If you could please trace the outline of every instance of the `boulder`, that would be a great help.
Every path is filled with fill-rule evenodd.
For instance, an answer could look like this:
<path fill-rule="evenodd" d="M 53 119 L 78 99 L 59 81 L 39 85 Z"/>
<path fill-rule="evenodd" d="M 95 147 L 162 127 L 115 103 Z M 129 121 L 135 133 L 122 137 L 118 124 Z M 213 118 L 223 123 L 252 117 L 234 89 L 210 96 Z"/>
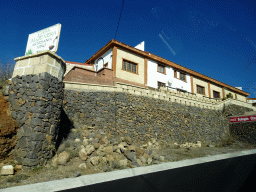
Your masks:
<path fill-rule="evenodd" d="M 127 151 L 124 152 L 124 156 L 129 160 L 132 161 L 136 160 L 136 156 L 135 152 L 131 152 L 127 150 Z"/>
<path fill-rule="evenodd" d="M 139 166 L 142 166 L 143 165 L 141 160 L 139 159 L 137 159 L 137 164 L 138 162 Z"/>
<path fill-rule="evenodd" d="M 57 159 L 58 164 L 62 165 L 66 164 L 66 163 L 69 159 L 70 155 L 65 151 L 61 153 L 60 153 L 58 157 L 58 161 Z"/>
<path fill-rule="evenodd" d="M 106 147 L 105 146 L 104 152 L 105 150 L 106 154 L 110 154 L 113 153 L 113 146 L 111 145 Z"/>
<path fill-rule="evenodd" d="M 118 147 L 121 151 L 125 151 L 128 146 L 126 142 L 121 142 L 118 146 Z"/>
<path fill-rule="evenodd" d="M 155 160 L 160 160 L 160 157 L 157 155 L 153 155 L 151 158 Z"/>
<path fill-rule="evenodd" d="M 78 167 L 81 169 L 86 169 L 87 167 L 86 168 L 86 163 L 81 163 Z"/>
<path fill-rule="evenodd" d="M 149 158 L 149 155 L 146 153 L 144 153 L 143 156 L 146 160 L 147 159 Z"/>
<path fill-rule="evenodd" d="M 95 157 L 91 157 L 90 160 L 91 164 L 95 166 L 97 166 L 99 164 L 100 158 L 99 156 L 93 156 Z"/>
<path fill-rule="evenodd" d="M 143 164 L 147 164 L 145 163 L 147 162 L 144 156 L 139 156 L 139 158 Z"/>
<path fill-rule="evenodd" d="M 22 165 L 16 165 L 14 168 L 15 171 L 17 171 L 22 169 Z"/>
<path fill-rule="evenodd" d="M 149 157 L 153 157 L 154 156 L 154 152 L 152 150 L 148 150 L 148 153 Z"/>
<path fill-rule="evenodd" d="M 110 144 L 110 141 L 106 138 L 102 138 L 101 140 L 102 144 L 106 144 L 106 145 Z"/>
<path fill-rule="evenodd" d="M 119 166 L 127 167 L 128 163 L 128 160 L 126 159 L 122 159 L 124 160 L 119 160 L 118 165 L 119 163 Z"/>
<path fill-rule="evenodd" d="M 144 151 L 142 149 L 136 148 L 135 152 L 137 157 L 138 157 L 144 154 Z"/>
<path fill-rule="evenodd" d="M 107 163 L 107 158 L 105 157 L 101 157 L 100 162 L 101 165 L 106 165 Z"/>
<path fill-rule="evenodd" d="M 58 155 L 56 154 L 52 159 L 52 166 L 56 167 L 58 164 Z"/>
<path fill-rule="evenodd" d="M 111 155 L 106 155 L 106 159 L 108 163 L 109 162 L 111 165 L 111 161 L 112 163 L 114 161 L 114 157 Z"/>
<path fill-rule="evenodd" d="M 121 150 L 119 149 L 117 149 L 116 152 L 120 154 L 122 154 Z"/>
<path fill-rule="evenodd" d="M 150 156 L 147 160 L 147 164 L 151 164 L 152 162 L 152 158 Z"/>
<path fill-rule="evenodd" d="M 85 149 L 87 154 L 87 155 L 91 155 L 92 153 L 93 151 L 94 153 L 95 149 L 93 145 L 87 145 Z"/>
<path fill-rule="evenodd" d="M 100 147 L 100 143 L 94 143 L 92 144 L 96 150 L 97 149 Z"/>
<path fill-rule="evenodd" d="M 1 175 L 13 175 L 14 173 L 14 167 L 11 165 L 5 165 L 7 166 L 3 166 L 1 170 Z"/>
<path fill-rule="evenodd" d="M 76 138 L 74 142 L 77 143 L 79 143 L 81 140 L 77 138 Z"/>
<path fill-rule="evenodd" d="M 81 160 L 86 161 L 88 157 L 87 154 L 86 149 L 85 148 L 81 148 L 79 152 L 79 156 Z"/>
<path fill-rule="evenodd" d="M 125 159 L 125 156 L 121 154 L 117 153 L 113 153 L 112 155 L 115 160 L 120 160 Z"/>
<path fill-rule="evenodd" d="M 86 147 L 88 144 L 89 146 L 89 140 L 88 139 L 84 139 L 83 141 L 83 145 Z"/>
<path fill-rule="evenodd" d="M 77 171 L 71 175 L 74 177 L 78 177 L 81 176 L 81 172 Z"/>
<path fill-rule="evenodd" d="M 164 161 L 164 156 L 160 156 L 160 161 Z"/>

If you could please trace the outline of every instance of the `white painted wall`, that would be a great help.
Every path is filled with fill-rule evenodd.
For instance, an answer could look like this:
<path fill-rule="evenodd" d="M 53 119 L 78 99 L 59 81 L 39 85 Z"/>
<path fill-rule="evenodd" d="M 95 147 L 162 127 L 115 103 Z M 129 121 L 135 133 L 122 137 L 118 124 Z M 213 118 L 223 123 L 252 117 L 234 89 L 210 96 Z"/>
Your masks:
<path fill-rule="evenodd" d="M 110 68 L 111 70 L 112 66 L 112 54 L 113 50 L 112 48 L 110 49 L 102 55 L 95 60 L 94 70 L 96 70 L 96 67 L 98 63 L 97 71 L 103 68 L 103 61 L 104 59 L 104 64 L 108 63 L 108 68 Z M 98 58 L 102 57 L 103 59 L 103 60 Z"/>
<path fill-rule="evenodd" d="M 190 75 L 187 74 L 186 76 L 187 82 L 174 78 L 174 72 L 173 68 L 169 67 L 166 66 L 166 75 L 161 73 L 157 72 L 157 64 L 155 61 L 149 60 L 148 59 L 147 68 L 148 73 L 147 76 L 147 86 L 155 88 L 158 88 L 158 86 L 157 82 L 159 81 L 168 85 L 168 81 L 169 79 L 172 80 L 172 84 L 171 87 L 175 88 L 179 88 L 185 90 L 189 92 L 191 92 L 191 84 Z M 179 71 L 178 73 L 178 78 L 179 76 Z"/>
<path fill-rule="evenodd" d="M 254 100 L 247 100 L 248 103 L 256 103 L 256 99 Z"/>
<path fill-rule="evenodd" d="M 141 43 L 135 46 L 135 48 L 139 49 L 140 50 L 144 51 L 145 47 L 145 42 L 143 40 Z"/>

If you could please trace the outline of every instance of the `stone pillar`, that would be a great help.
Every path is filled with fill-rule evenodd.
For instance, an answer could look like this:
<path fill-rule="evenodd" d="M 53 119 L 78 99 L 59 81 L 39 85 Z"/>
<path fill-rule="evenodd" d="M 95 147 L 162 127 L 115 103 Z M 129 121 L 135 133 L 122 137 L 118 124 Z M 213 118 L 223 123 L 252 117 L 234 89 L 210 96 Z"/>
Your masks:
<path fill-rule="evenodd" d="M 64 75 L 66 68 L 65 61 L 57 55 L 49 51 L 39 53 L 17 58 L 15 59 L 16 63 L 13 74 L 9 91 L 9 98 L 11 115 L 17 122 L 20 128 L 17 133 L 17 143 L 14 150 L 14 157 L 22 166 L 35 166 L 43 164 L 54 155 L 53 152 L 54 151 L 59 129 L 60 118 L 64 93 L 63 73 Z"/>

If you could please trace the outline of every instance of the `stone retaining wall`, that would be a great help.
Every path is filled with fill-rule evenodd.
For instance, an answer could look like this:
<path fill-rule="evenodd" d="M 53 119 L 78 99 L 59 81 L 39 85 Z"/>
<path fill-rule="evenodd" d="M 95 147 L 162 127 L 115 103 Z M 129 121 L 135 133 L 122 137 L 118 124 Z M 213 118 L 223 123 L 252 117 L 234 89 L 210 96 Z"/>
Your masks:
<path fill-rule="evenodd" d="M 12 78 L 12 83 L 9 89 L 9 98 L 11 115 L 17 122 L 20 127 L 17 134 L 17 144 L 14 151 L 14 155 L 19 164 L 27 166 L 35 166 L 44 162 L 52 157 L 55 147 L 58 134 L 61 112 L 63 97 L 63 89 L 64 85 L 58 78 L 53 76 L 46 72 L 38 74 L 19 76 Z"/>
<path fill-rule="evenodd" d="M 201 108 L 205 108 L 209 109 L 220 110 L 222 109 L 224 105 L 228 105 L 233 104 L 243 107 L 249 108 L 256 111 L 256 107 L 244 102 L 237 100 L 231 99 L 227 99 L 223 101 L 219 99 L 211 99 L 201 96 L 200 94 L 194 95 L 187 93 L 177 92 L 177 90 L 169 89 L 164 88 L 153 90 L 143 87 L 129 84 L 125 83 L 115 82 L 113 86 L 107 85 L 91 84 L 87 83 L 73 82 L 64 81 L 66 89 L 85 90 L 94 90 L 110 92 L 118 92 L 127 93 L 135 95 L 158 99 L 171 102 L 174 102 L 188 106 L 193 106 Z"/>
<path fill-rule="evenodd" d="M 253 144 L 256 144 L 256 122 L 242 122 L 240 123 L 230 123 L 229 129 L 231 136 L 232 136 L 240 141 Z"/>
<path fill-rule="evenodd" d="M 85 125 L 102 129 L 113 136 L 128 136 L 132 138 L 132 140 L 138 143 L 143 143 L 152 138 L 180 143 L 191 142 L 195 143 L 199 140 L 204 144 L 215 144 L 220 142 L 222 138 L 228 135 L 229 121 L 226 113 L 229 112 L 233 115 L 253 110 L 231 104 L 222 110 L 215 110 L 191 106 L 187 106 L 173 102 L 142 96 L 127 93 L 117 92 L 106 92 L 94 90 L 71 90 L 65 89 L 64 94 L 64 110 L 68 117 L 73 123 L 76 129 Z"/>

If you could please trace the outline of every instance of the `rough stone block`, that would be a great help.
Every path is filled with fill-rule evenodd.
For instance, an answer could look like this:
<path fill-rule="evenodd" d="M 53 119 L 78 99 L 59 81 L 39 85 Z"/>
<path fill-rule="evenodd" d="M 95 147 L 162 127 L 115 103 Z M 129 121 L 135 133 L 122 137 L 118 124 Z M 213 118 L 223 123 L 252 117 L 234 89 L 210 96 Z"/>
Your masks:
<path fill-rule="evenodd" d="M 11 165 L 5 165 L 7 166 L 3 166 L 1 170 L 1 175 L 13 175 L 14 173 L 14 167 Z"/>
<path fill-rule="evenodd" d="M 65 152 L 60 153 L 58 157 L 58 161 L 57 159 L 58 163 L 59 164 L 64 165 L 69 159 L 70 156 L 67 152 L 63 151 Z"/>
<path fill-rule="evenodd" d="M 81 165 L 80 163 L 78 167 L 81 169 L 86 169 L 87 167 L 86 168 L 86 163 L 81 163 Z"/>
<path fill-rule="evenodd" d="M 87 155 L 91 155 L 92 153 L 93 151 L 94 153 L 95 149 L 93 145 L 87 145 L 85 149 L 87 154 Z"/>
<path fill-rule="evenodd" d="M 31 135 L 31 140 L 36 141 L 40 141 L 44 140 L 44 134 L 43 134 L 39 132 L 32 132 Z"/>
<path fill-rule="evenodd" d="M 99 164 L 100 158 L 99 156 L 95 156 L 90 158 L 90 163 L 91 161 L 92 165 L 97 166 Z"/>
<path fill-rule="evenodd" d="M 85 149 L 86 148 L 82 148 L 79 152 L 79 156 L 81 160 L 86 161 L 88 158 L 87 153 Z"/>

